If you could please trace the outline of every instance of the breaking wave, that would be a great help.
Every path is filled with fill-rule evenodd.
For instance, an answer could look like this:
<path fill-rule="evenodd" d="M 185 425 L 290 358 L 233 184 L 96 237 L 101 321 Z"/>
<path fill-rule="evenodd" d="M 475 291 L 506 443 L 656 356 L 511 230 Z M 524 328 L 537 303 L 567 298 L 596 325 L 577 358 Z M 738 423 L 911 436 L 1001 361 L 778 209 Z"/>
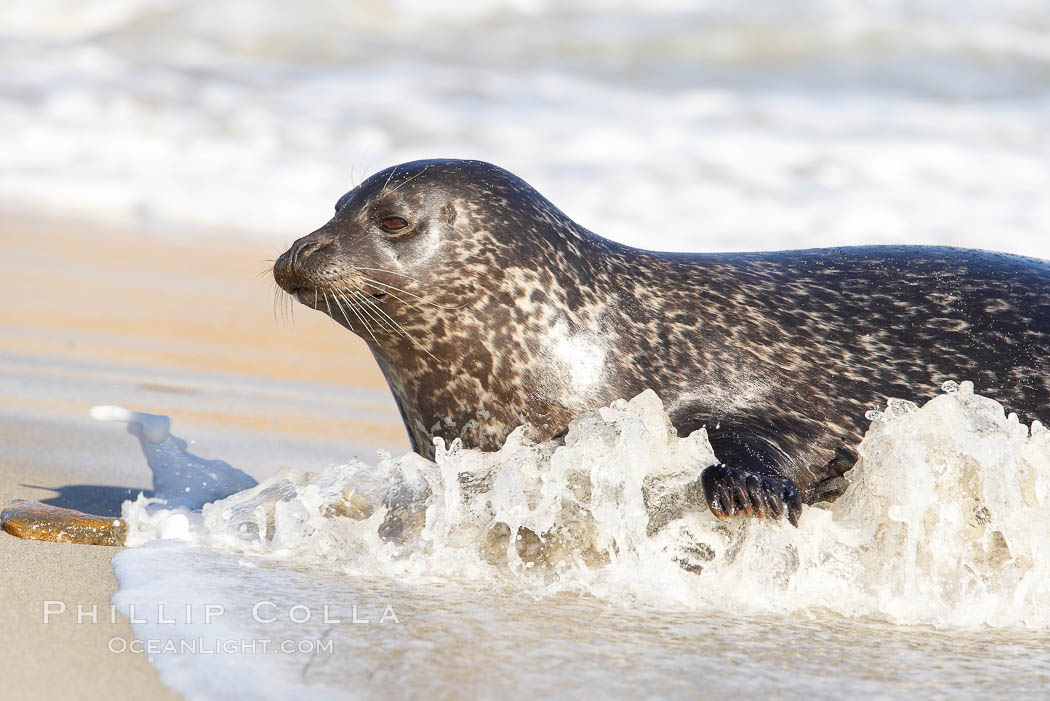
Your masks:
<path fill-rule="evenodd" d="M 412 453 L 397 457 L 382 454 L 376 465 L 357 462 L 309 474 L 289 468 L 257 485 L 194 509 L 144 497 L 123 504 L 131 546 L 164 537 L 196 542 L 214 549 L 290 567 L 421 582 L 437 579 L 546 595 L 571 591 L 614 603 L 676 609 L 720 609 L 745 614 L 776 614 L 803 611 L 933 625 L 1050 627 L 1050 432 L 1038 421 L 1027 427 L 994 400 L 975 394 L 971 383 L 950 384 L 946 393 L 921 406 L 894 399 L 886 411 L 874 414 L 842 498 L 805 508 L 797 529 L 782 521 L 739 518 L 718 522 L 703 504 L 697 482 L 699 467 L 715 460 L 705 429 L 679 438 L 653 391 L 586 414 L 573 422 L 563 440 L 530 444 L 518 428 L 499 452 L 487 453 L 439 443 L 434 463 Z"/>

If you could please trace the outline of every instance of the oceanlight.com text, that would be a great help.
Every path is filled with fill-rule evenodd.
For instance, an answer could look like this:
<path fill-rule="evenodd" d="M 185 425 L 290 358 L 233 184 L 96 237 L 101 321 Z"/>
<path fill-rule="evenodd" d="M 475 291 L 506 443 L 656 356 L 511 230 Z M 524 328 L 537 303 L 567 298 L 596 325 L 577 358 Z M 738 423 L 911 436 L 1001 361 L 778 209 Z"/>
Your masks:
<path fill-rule="evenodd" d="M 149 655 L 172 654 L 227 654 L 231 655 L 244 654 L 331 654 L 334 650 L 334 641 L 330 639 L 273 640 L 269 639 L 210 639 L 201 637 L 190 639 L 128 639 L 117 636 L 109 639 L 108 651 L 115 654 L 145 654 Z"/>

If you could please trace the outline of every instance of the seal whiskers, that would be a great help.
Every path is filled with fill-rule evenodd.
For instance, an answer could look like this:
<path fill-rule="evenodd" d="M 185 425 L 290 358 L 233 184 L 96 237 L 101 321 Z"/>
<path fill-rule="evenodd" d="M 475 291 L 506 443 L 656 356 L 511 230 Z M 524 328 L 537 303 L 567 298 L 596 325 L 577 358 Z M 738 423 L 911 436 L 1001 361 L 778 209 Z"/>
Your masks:
<path fill-rule="evenodd" d="M 339 300 L 341 296 L 351 311 L 372 338 L 374 342 L 378 345 L 378 341 L 376 339 L 370 326 L 357 310 L 353 304 L 338 292 L 333 290 L 333 299 L 338 307 L 341 311 L 344 319 L 352 329 L 352 324 L 348 318 L 345 310 Z"/>
<path fill-rule="evenodd" d="M 361 306 L 350 300 L 341 292 L 334 293 L 343 299 L 362 323 L 368 332 L 374 343 L 378 346 L 379 342 L 375 335 L 373 328 L 368 322 L 370 318 L 379 329 L 384 328 L 384 324 L 380 323 L 376 318 Z"/>
<path fill-rule="evenodd" d="M 326 303 L 326 307 L 327 309 L 328 315 L 331 319 L 335 320 L 335 318 L 332 314 L 332 312 L 328 297 L 326 292 L 322 291 L 323 298 Z"/>
<path fill-rule="evenodd" d="M 400 292 L 411 296 L 417 299 L 422 303 L 438 309 L 451 310 L 461 309 L 469 305 L 468 301 L 460 305 L 452 306 L 441 305 L 425 300 L 421 297 L 401 288 L 384 283 L 379 282 L 373 279 L 362 276 L 362 281 L 367 285 L 372 286 L 386 294 L 392 294 L 392 291 Z M 421 310 L 419 306 L 408 302 L 395 295 L 391 295 L 397 300 L 416 309 Z"/>
<path fill-rule="evenodd" d="M 356 293 L 360 298 L 362 307 L 371 307 L 373 314 L 377 313 L 389 321 L 389 328 L 398 333 L 420 350 L 438 363 L 444 362 L 435 356 L 408 333 L 406 329 L 365 295 L 357 290 Z"/>
<path fill-rule="evenodd" d="M 417 173 L 409 177 L 404 180 L 399 184 L 393 188 L 392 192 L 395 192 L 409 182 L 422 175 L 426 171 L 426 167 L 425 167 Z"/>
<path fill-rule="evenodd" d="M 364 284 L 375 289 L 378 294 L 388 295 L 400 303 L 410 308 L 421 312 L 424 311 L 423 307 L 402 298 L 388 289 L 389 288 L 382 287 L 366 278 L 362 280 Z"/>
<path fill-rule="evenodd" d="M 437 308 L 453 310 L 462 308 L 468 305 L 469 302 L 453 306 L 441 305 L 425 300 L 420 296 L 410 292 L 402 288 L 387 283 L 383 283 L 370 277 L 360 276 L 362 280 L 367 284 L 372 284 L 397 291 L 402 292 L 418 299 L 424 303 Z M 394 271 L 374 268 L 362 268 L 354 266 L 355 271 L 366 270 L 382 272 L 391 274 L 400 275 L 414 281 L 419 281 L 414 278 Z"/>
<path fill-rule="evenodd" d="M 273 301 L 273 310 L 274 318 L 279 320 L 286 325 L 290 325 L 294 318 L 294 310 L 293 301 L 290 294 L 279 287 L 275 285 Z"/>

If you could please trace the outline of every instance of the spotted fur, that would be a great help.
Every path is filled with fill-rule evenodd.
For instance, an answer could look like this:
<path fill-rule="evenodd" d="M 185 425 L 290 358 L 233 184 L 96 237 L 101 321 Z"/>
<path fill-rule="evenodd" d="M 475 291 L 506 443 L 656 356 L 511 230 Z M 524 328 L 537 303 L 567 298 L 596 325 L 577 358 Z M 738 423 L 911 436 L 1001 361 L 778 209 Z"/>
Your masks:
<path fill-rule="evenodd" d="M 932 396 L 946 379 L 969 380 L 1027 420 L 1050 417 L 1050 262 L 994 253 L 938 247 L 857 247 L 765 253 L 707 254 L 658 253 L 628 247 L 588 232 L 512 173 L 482 162 L 449 160 L 412 162 L 379 172 L 342 197 L 333 220 L 298 242 L 276 262 L 276 281 L 306 305 L 321 309 L 365 339 L 390 385 L 417 453 L 433 457 L 433 438 L 461 438 L 466 446 L 495 450 L 513 428 L 524 423 L 535 440 L 559 436 L 578 413 L 652 388 L 660 395 L 680 435 L 706 426 L 719 459 L 760 473 L 786 475 L 802 490 L 849 467 L 866 424 L 865 413 L 893 396 L 919 400 Z M 408 230 L 384 232 L 380 224 L 391 215 L 410 221 Z M 354 309 L 341 309 L 330 301 L 339 291 Z"/>

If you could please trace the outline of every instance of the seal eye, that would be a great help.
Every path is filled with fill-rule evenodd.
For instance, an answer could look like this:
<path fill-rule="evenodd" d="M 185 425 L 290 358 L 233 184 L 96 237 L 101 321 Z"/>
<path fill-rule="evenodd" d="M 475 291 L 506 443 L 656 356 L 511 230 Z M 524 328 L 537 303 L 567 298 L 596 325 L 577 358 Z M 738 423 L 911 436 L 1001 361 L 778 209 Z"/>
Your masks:
<path fill-rule="evenodd" d="M 409 222 L 404 218 L 396 216 L 390 216 L 379 220 L 378 224 L 380 228 L 387 232 L 391 232 L 392 233 L 401 231 L 405 229 L 409 226 Z"/>

